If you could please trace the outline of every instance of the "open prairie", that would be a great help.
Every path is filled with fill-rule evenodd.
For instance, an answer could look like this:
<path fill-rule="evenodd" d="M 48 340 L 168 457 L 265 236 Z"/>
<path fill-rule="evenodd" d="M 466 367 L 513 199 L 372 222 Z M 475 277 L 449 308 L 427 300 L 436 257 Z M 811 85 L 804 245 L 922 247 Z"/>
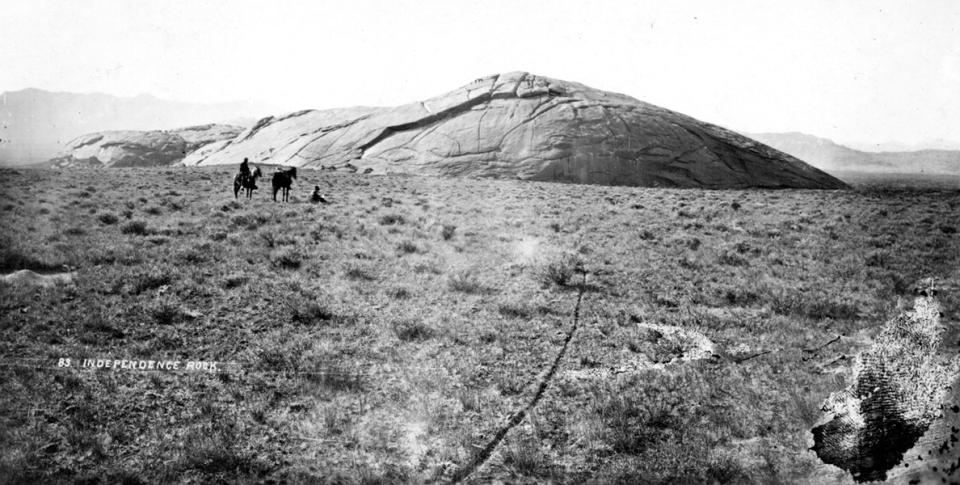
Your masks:
<path fill-rule="evenodd" d="M 718 191 L 653 189 L 508 181 L 381 176 L 302 170 L 289 204 L 270 201 L 268 176 L 251 200 L 232 198 L 232 168 L 0 170 L 0 264 L 5 274 L 26 268 L 42 274 L 75 272 L 71 281 L 44 287 L 0 284 L 0 476 L 8 482 L 281 482 L 360 483 L 481 482 L 632 483 L 853 483 L 850 474 L 817 459 L 810 430 L 827 395 L 848 385 L 854 354 L 871 344 L 880 326 L 912 303 L 912 285 L 923 277 L 937 277 L 956 288 L 960 283 L 960 187 L 913 188 L 860 185 L 850 191 Z M 78 368 L 83 359 L 218 362 L 214 370 Z M 954 328 L 960 319 L 958 290 L 941 294 L 945 324 Z M 332 203 L 305 202 L 316 184 Z"/>

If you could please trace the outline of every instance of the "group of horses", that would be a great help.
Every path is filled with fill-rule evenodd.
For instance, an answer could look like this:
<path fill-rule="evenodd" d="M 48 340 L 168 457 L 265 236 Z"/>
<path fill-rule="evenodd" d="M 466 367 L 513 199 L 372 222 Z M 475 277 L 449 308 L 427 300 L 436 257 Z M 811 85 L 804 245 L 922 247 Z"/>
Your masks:
<path fill-rule="evenodd" d="M 297 176 L 297 171 L 295 166 L 287 170 L 281 170 L 273 174 L 272 179 L 272 191 L 274 203 L 277 201 L 277 195 L 278 191 L 282 190 L 282 201 L 287 203 L 289 192 L 292 182 Z M 254 171 L 248 175 L 242 172 L 237 174 L 234 179 L 234 192 L 236 200 L 241 189 L 245 189 L 247 198 L 251 198 L 254 190 L 258 188 L 256 185 L 256 180 L 263 175 L 260 168 L 256 167 Z"/>

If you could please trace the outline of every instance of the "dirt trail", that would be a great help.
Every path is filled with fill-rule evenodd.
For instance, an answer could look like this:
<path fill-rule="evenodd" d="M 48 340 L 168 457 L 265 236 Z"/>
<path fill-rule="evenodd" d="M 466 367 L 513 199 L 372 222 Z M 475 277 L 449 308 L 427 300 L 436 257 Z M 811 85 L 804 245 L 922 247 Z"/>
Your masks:
<path fill-rule="evenodd" d="M 550 368 L 540 381 L 536 394 L 527 404 L 514 414 L 510 418 L 506 423 L 483 448 L 470 463 L 457 471 L 451 479 L 451 483 L 461 483 L 485 463 L 511 429 L 520 424 L 529 412 L 536 407 L 545 392 L 549 386 L 558 368 L 579 325 L 581 303 L 586 289 L 586 276 L 584 272 L 582 283 L 579 289 L 573 315 L 573 323 L 565 338 L 563 345 L 554 360 Z"/>

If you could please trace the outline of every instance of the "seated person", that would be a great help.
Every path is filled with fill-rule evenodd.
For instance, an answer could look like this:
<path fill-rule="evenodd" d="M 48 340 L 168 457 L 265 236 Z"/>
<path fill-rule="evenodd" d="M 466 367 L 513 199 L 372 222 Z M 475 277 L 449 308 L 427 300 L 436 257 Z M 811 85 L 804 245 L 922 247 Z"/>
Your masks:
<path fill-rule="evenodd" d="M 328 201 L 320 194 L 320 190 L 319 186 L 315 186 L 314 190 L 309 200 L 313 203 L 328 203 Z"/>

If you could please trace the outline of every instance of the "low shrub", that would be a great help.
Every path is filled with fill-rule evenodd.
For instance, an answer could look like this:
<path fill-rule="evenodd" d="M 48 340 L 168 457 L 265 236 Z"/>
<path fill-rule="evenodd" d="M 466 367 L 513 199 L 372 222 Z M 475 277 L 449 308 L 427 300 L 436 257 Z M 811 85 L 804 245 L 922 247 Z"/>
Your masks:
<path fill-rule="evenodd" d="M 456 226 L 447 224 L 442 227 L 441 235 L 444 240 L 449 240 L 453 238 L 456 230 Z"/>
<path fill-rule="evenodd" d="M 574 281 L 576 274 L 584 274 L 583 262 L 577 255 L 571 254 L 566 254 L 558 260 L 553 262 L 548 263 L 541 268 L 537 274 L 538 278 L 544 286 L 555 285 L 561 287 L 576 287 L 578 283 Z"/>
<path fill-rule="evenodd" d="M 270 258 L 271 265 L 278 268 L 289 269 L 296 269 L 300 268 L 305 258 L 300 252 L 294 249 L 284 249 L 271 253 Z"/>
<path fill-rule="evenodd" d="M 423 322 L 412 320 L 400 320 L 393 322 L 393 331 L 399 339 L 406 342 L 415 341 L 423 341 L 432 338 L 436 332 L 433 328 Z"/>
<path fill-rule="evenodd" d="M 97 218 L 102 224 L 106 225 L 110 225 L 114 224 L 119 221 L 119 218 L 115 215 L 111 213 L 107 212 L 108 213 L 103 213 L 99 214 Z"/>
<path fill-rule="evenodd" d="M 449 276 L 448 284 L 451 290 L 466 293 L 481 293 L 485 291 L 485 288 L 474 274 L 472 271 L 460 271 Z"/>
<path fill-rule="evenodd" d="M 142 235 L 148 235 L 147 224 L 145 221 L 138 220 L 134 220 L 125 224 L 121 227 L 121 231 L 123 234 Z"/>
<path fill-rule="evenodd" d="M 381 217 L 379 221 L 380 225 L 395 225 L 404 224 L 405 220 L 402 215 L 394 214 L 389 214 Z"/>

